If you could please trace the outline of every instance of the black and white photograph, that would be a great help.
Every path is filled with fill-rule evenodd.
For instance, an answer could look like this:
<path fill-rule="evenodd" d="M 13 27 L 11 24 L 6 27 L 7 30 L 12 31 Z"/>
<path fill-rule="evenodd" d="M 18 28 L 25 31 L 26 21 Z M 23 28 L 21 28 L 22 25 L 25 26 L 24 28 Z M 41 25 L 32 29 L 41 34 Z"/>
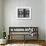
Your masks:
<path fill-rule="evenodd" d="M 27 7 L 18 7 L 16 8 L 17 12 L 17 18 L 20 19 L 31 19 L 31 8 Z"/>
<path fill-rule="evenodd" d="M 29 18 L 30 11 L 28 10 L 30 9 L 18 9 L 18 18 Z"/>

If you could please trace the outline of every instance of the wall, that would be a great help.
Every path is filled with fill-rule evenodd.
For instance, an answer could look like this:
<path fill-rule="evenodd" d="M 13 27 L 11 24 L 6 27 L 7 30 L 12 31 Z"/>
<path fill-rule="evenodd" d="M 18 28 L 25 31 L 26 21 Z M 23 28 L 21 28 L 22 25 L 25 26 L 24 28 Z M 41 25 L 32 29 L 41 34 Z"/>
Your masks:
<path fill-rule="evenodd" d="M 45 18 L 44 20 L 45 16 L 45 7 L 44 0 L 33 0 L 33 8 L 32 12 L 33 10 L 32 14 L 33 12 L 32 17 L 32 26 L 38 26 L 39 28 L 39 39 L 45 39 Z"/>
<path fill-rule="evenodd" d="M 2 0 L 0 0 L 0 39 L 2 36 Z"/>
<path fill-rule="evenodd" d="M 11 26 L 15 27 L 13 26 L 17 27 L 15 26 L 35 26 L 39 27 L 39 39 L 45 39 L 45 19 L 43 18 L 45 18 L 44 14 L 45 16 L 44 10 L 45 12 L 44 8 L 45 8 L 44 4 L 44 0 L 5 0 L 4 3 L 4 22 L 3 22 L 5 27 L 5 31 L 6 31 L 8 36 L 9 32 L 9 27 Z M 28 7 L 32 7 L 32 20 L 27 20 L 29 19 L 25 20 L 17 20 L 16 17 L 16 7 L 19 6 L 23 6 L 21 7 L 27 6 Z"/>
<path fill-rule="evenodd" d="M 46 0 L 45 1 L 45 41 L 46 39 Z"/>

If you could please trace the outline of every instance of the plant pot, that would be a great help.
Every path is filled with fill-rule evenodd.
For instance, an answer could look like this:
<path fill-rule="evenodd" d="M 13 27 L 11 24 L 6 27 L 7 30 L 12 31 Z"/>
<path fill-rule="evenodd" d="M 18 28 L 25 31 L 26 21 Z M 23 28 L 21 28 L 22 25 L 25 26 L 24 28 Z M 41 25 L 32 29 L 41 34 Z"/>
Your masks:
<path fill-rule="evenodd" d="M 7 40 L 5 39 L 0 39 L 0 44 L 6 44 Z"/>

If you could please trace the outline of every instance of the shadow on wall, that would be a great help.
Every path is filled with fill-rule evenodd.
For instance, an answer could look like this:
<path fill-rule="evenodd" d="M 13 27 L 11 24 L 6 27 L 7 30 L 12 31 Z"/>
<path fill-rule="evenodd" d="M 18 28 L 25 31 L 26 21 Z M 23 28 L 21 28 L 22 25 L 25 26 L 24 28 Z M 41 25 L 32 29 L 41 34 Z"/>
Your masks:
<path fill-rule="evenodd" d="M 0 29 L 0 39 L 3 38 L 3 33 Z"/>

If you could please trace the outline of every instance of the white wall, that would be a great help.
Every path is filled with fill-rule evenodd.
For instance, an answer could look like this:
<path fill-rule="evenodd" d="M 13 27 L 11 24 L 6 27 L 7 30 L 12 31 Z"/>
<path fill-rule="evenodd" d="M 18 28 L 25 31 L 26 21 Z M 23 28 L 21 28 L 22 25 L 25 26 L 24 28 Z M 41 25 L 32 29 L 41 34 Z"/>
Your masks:
<path fill-rule="evenodd" d="M 2 3 L 1 5 L 1 0 L 0 1 L 0 22 L 1 20 L 1 14 L 2 13 L 1 10 L 2 12 L 1 7 Z M 0 24 L 1 26 L 1 21 Z"/>
<path fill-rule="evenodd" d="M 45 39 L 45 18 L 44 20 L 45 16 L 44 17 L 45 13 L 44 11 L 45 11 L 44 7 L 45 8 L 44 4 L 44 0 L 5 0 L 4 3 L 4 20 L 5 32 L 6 30 L 8 36 L 9 32 L 9 27 L 11 26 L 15 27 L 13 26 L 17 27 L 15 26 L 35 26 L 39 27 L 39 39 Z M 16 8 L 17 6 L 21 6 L 24 7 L 22 6 L 32 7 L 32 20 L 16 20 Z"/>
<path fill-rule="evenodd" d="M 0 0 L 0 39 L 2 36 L 2 0 Z"/>
<path fill-rule="evenodd" d="M 45 1 L 45 41 L 46 39 L 46 0 Z"/>
<path fill-rule="evenodd" d="M 44 5 L 44 0 L 33 0 L 33 5 L 34 3 L 33 7 L 33 11 L 32 14 L 33 12 L 32 17 L 32 25 L 34 26 L 38 26 L 39 28 L 39 38 L 41 39 L 45 39 L 45 18 L 44 20 L 45 16 L 45 12 L 44 14 L 45 10 L 45 5 L 44 7 L 45 3 Z"/>

